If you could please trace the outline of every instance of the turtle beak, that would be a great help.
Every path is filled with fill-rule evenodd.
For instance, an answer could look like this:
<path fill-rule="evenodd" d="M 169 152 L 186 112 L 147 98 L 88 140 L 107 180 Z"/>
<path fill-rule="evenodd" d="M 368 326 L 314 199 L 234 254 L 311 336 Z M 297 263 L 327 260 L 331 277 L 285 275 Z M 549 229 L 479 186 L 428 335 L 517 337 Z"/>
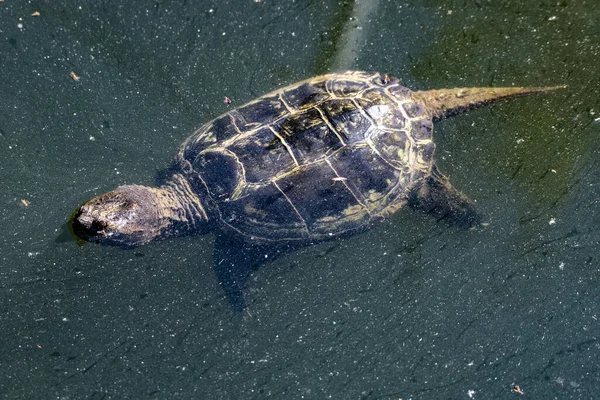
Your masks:
<path fill-rule="evenodd" d="M 95 218 L 88 206 L 84 205 L 78 210 L 73 219 L 72 226 L 73 231 L 76 236 L 82 239 L 93 242 L 100 242 L 108 235 L 106 230 L 107 226 L 105 222 Z"/>

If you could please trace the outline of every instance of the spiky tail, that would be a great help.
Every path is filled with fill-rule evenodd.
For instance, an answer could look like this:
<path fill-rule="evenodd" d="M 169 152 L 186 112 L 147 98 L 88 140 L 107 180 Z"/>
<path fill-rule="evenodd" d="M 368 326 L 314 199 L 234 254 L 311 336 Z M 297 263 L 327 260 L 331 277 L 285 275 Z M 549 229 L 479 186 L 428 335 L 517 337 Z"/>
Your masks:
<path fill-rule="evenodd" d="M 535 93 L 552 91 L 558 89 L 564 88 L 567 86 L 554 86 L 552 87 L 514 87 L 492 88 L 461 88 L 445 89 L 425 91 L 417 91 L 412 93 L 413 100 L 424 105 L 428 113 L 432 118 L 437 119 L 450 116 L 467 110 L 485 105 L 496 101 L 513 98 Z"/>

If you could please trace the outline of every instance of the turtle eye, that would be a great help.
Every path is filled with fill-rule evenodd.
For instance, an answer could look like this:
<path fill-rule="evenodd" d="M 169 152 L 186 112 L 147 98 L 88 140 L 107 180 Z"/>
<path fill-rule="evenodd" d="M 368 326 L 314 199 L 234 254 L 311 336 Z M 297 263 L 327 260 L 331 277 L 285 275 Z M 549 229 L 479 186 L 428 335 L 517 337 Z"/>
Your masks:
<path fill-rule="evenodd" d="M 88 233 L 92 236 L 95 236 L 100 233 L 104 233 L 105 228 L 108 227 L 106 223 L 102 221 L 94 220 L 90 226 L 89 231 Z"/>

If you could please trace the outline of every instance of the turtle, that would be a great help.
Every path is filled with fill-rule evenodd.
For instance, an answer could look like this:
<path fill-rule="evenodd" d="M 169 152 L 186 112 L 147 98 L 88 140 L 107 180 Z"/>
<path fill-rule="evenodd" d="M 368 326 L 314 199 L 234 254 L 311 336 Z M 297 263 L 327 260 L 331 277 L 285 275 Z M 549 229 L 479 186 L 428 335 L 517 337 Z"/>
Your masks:
<path fill-rule="evenodd" d="M 304 245 L 332 239 L 362 231 L 388 218 L 406 206 L 429 213 L 454 225 L 466 228 L 479 226 L 483 221 L 472 200 L 451 185 L 447 177 L 438 170 L 434 161 L 435 145 L 432 134 L 434 121 L 498 100 L 553 90 L 560 87 L 459 88 L 423 91 L 412 91 L 402 85 L 399 79 L 375 72 L 344 71 L 311 78 L 274 91 L 226 113 L 203 125 L 184 141 L 174 159 L 170 177 L 162 186 L 124 185 L 90 200 L 75 211 L 71 228 L 78 237 L 88 241 L 130 247 L 173 236 L 217 231 L 229 238 L 228 246 L 245 243 Z"/>

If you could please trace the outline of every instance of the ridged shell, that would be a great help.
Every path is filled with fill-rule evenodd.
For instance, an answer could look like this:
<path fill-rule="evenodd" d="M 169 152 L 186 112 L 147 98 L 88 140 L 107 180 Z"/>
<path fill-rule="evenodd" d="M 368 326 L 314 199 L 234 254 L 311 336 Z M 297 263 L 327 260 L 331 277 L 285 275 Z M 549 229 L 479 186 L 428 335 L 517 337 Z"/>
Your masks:
<path fill-rule="evenodd" d="M 424 109 L 412 100 L 410 90 L 400 85 L 397 79 L 384 77 L 378 74 L 350 71 L 316 77 L 272 92 L 221 116 L 203 126 L 184 142 L 176 159 L 181 169 L 214 217 L 225 227 L 256 240 L 290 240 L 307 241 L 318 240 L 366 227 L 372 222 L 387 216 L 406 204 L 408 193 L 413 186 L 430 173 L 435 146 L 432 141 L 432 121 L 424 115 Z"/>

